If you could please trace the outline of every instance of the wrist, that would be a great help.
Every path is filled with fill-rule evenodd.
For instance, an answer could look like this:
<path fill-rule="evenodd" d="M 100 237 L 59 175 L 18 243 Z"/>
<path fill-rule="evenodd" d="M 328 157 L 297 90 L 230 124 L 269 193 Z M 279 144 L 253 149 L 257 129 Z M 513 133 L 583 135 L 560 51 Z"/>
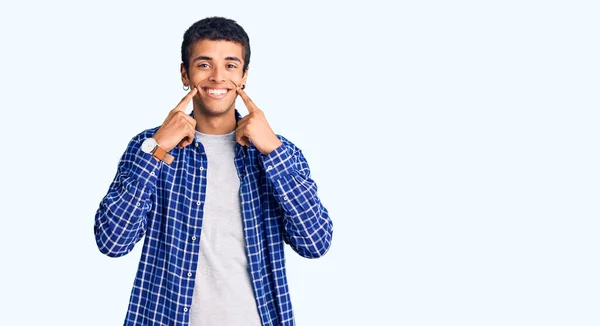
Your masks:
<path fill-rule="evenodd" d="M 275 150 L 281 146 L 282 146 L 282 142 L 276 137 L 270 144 L 262 149 L 259 149 L 263 155 L 268 155 Z"/>
<path fill-rule="evenodd" d="M 144 140 L 141 146 L 141 150 L 145 153 L 149 154 L 157 160 L 162 161 L 168 164 L 171 164 L 174 158 L 173 156 L 169 154 L 166 150 L 160 147 L 158 142 L 155 138 L 151 137 Z"/>

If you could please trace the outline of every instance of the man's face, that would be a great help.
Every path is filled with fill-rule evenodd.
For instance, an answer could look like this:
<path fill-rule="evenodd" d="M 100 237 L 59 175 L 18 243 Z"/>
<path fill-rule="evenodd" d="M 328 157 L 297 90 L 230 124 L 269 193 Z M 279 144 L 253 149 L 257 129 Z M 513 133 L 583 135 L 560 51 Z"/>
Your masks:
<path fill-rule="evenodd" d="M 247 73 L 243 74 L 243 46 L 237 43 L 226 41 L 201 40 L 194 45 L 187 73 L 182 65 L 181 69 L 183 82 L 193 88 L 195 85 L 198 89 L 198 93 L 194 98 L 194 108 L 200 111 L 199 113 L 213 116 L 224 114 L 234 107 L 235 101 L 237 94 L 235 89 L 235 85 L 242 86 L 246 81 Z"/>

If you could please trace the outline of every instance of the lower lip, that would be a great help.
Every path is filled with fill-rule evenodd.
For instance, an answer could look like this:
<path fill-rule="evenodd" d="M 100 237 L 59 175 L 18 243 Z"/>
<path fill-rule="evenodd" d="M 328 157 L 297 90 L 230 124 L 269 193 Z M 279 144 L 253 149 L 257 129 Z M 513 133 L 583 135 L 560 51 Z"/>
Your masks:
<path fill-rule="evenodd" d="M 203 90 L 206 95 L 207 93 L 207 96 L 216 99 L 220 99 L 225 97 L 230 91 L 231 90 L 227 90 L 225 93 L 217 94 L 209 93 L 208 91 L 204 90 Z"/>

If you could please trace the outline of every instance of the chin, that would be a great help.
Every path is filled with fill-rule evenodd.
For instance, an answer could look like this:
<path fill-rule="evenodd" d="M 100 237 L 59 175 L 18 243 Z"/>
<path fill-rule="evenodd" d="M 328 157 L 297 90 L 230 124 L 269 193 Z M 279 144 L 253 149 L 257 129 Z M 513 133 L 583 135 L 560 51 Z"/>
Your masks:
<path fill-rule="evenodd" d="M 222 103 L 225 101 L 205 101 L 201 100 L 195 103 L 194 107 L 198 109 L 199 113 L 209 116 L 219 116 L 224 115 L 234 110 L 234 102 L 226 103 Z"/>
<path fill-rule="evenodd" d="M 227 106 L 229 107 L 223 106 L 218 106 L 212 105 L 214 106 L 205 106 L 200 109 L 200 111 L 204 114 L 212 116 L 219 116 L 224 115 L 228 113 L 233 110 L 234 110 L 233 106 Z"/>

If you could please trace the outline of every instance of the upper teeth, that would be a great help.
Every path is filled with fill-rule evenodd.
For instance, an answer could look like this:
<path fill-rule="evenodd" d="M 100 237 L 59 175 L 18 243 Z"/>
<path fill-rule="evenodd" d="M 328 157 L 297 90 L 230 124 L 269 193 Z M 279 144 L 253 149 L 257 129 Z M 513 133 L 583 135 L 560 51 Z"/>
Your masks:
<path fill-rule="evenodd" d="M 227 92 L 227 89 L 208 89 L 208 93 L 212 94 L 219 95 L 223 94 Z"/>

